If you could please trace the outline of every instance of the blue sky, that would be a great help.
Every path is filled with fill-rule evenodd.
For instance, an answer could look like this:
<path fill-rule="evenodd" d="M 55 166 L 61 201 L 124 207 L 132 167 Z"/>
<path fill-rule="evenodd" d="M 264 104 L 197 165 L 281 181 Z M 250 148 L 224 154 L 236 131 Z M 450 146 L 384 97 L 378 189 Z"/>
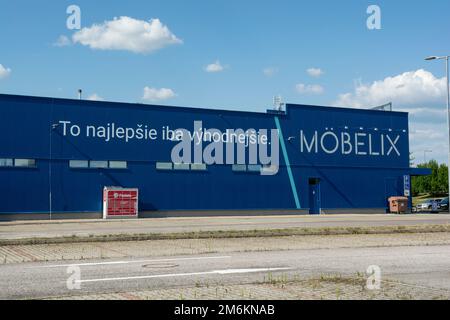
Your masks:
<path fill-rule="evenodd" d="M 338 1 L 327 0 L 311 1 L 256 1 L 252 0 L 144 1 L 20 1 L 3 1 L 0 7 L 0 38 L 2 42 L 0 53 L 0 93 L 76 98 L 76 90 L 81 87 L 86 97 L 115 101 L 138 102 L 239 110 L 264 111 L 271 106 L 273 96 L 279 94 L 285 102 L 367 108 L 393 100 L 395 110 L 411 111 L 411 148 L 418 162 L 422 162 L 424 149 L 434 150 L 426 156 L 444 162 L 447 156 L 444 69 L 443 61 L 425 62 L 424 56 L 450 54 L 450 2 L 443 0 L 419 1 L 366 1 L 360 0 Z M 91 27 L 96 24 L 108 29 L 115 16 L 126 30 L 128 21 L 147 26 L 157 19 L 177 41 L 155 35 L 160 48 L 153 50 L 151 41 L 141 44 L 137 33 L 123 38 L 103 38 Z M 366 25 L 368 5 L 380 6 L 382 30 L 369 30 Z M 73 4 L 81 8 L 81 30 L 67 30 L 67 7 Z M 66 37 L 66 43 L 56 43 L 61 36 Z M 132 45 L 139 45 L 141 49 L 131 50 Z M 207 72 L 209 66 L 219 72 Z M 121 20 L 120 17 L 127 17 L 134 20 Z M 119 28 L 118 33 L 127 31 Z"/>

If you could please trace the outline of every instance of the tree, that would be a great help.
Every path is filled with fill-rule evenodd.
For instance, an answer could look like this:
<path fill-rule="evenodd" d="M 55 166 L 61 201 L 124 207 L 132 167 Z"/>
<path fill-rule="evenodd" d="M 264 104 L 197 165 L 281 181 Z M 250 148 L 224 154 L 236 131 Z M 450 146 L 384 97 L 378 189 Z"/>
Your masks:
<path fill-rule="evenodd" d="M 429 160 L 428 166 L 432 171 L 430 185 L 430 191 L 432 195 L 434 195 L 438 194 L 440 190 L 439 189 L 439 165 L 436 160 L 431 160 L 430 162 Z"/>
<path fill-rule="evenodd" d="M 448 166 L 445 164 L 441 164 L 439 167 L 438 177 L 439 185 L 440 192 L 444 193 L 448 193 Z"/>
<path fill-rule="evenodd" d="M 419 194 L 428 193 L 434 196 L 439 196 L 437 195 L 448 193 L 448 168 L 446 164 L 440 164 L 440 166 L 436 160 L 431 160 L 424 164 L 419 164 L 417 168 L 428 168 L 432 171 L 431 175 L 427 176 L 418 176 L 412 178 L 412 192 L 414 196 Z"/>

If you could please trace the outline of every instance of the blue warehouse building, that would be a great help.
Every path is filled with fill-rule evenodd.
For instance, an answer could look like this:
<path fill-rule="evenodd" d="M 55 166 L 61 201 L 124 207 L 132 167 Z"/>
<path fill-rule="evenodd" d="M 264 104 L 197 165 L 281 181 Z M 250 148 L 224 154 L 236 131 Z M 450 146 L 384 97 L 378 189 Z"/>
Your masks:
<path fill-rule="evenodd" d="M 410 176 L 428 174 L 426 170 L 409 167 L 408 113 L 287 104 L 284 111 L 270 110 L 264 113 L 76 100 L 8 95 L 0 95 L 0 219 L 11 217 L 34 217 L 52 214 L 64 217 L 99 217 L 102 210 L 102 191 L 105 186 L 139 188 L 139 208 L 143 215 L 155 215 L 167 213 L 262 212 L 266 211 L 302 213 L 367 211 L 372 212 L 387 212 L 389 197 L 410 195 Z M 174 162 L 172 155 L 179 141 L 171 136 L 181 128 L 193 133 L 197 127 L 203 130 L 215 129 L 218 133 L 241 129 L 244 133 L 268 131 L 266 145 L 272 160 L 278 157 L 278 164 L 249 161 L 249 152 L 245 162 L 207 163 L 201 157 L 203 151 L 211 146 L 204 142 L 202 151 L 194 142 L 189 153 L 185 148 L 181 155 L 191 157 L 192 162 Z M 276 144 L 279 149 L 276 155 L 271 153 Z M 218 158 L 218 148 L 211 153 Z M 278 132 L 275 138 L 269 133 Z"/>

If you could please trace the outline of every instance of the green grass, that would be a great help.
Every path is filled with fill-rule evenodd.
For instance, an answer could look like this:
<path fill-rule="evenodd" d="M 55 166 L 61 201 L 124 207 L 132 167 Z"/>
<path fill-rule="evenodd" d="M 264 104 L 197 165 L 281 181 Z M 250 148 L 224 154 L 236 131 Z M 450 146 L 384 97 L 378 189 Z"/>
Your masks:
<path fill-rule="evenodd" d="M 245 238 L 266 237 L 266 238 L 283 236 L 338 235 L 377 234 L 418 233 L 450 232 L 450 224 L 443 224 L 441 225 L 419 225 L 397 226 L 356 227 L 333 227 L 299 228 L 273 229 L 249 230 L 233 230 L 168 233 L 121 234 L 81 236 L 38 238 L 16 239 L 4 239 L 0 240 L 0 246 L 11 245 L 53 244 L 60 243 L 102 242 L 123 241 L 171 240 L 184 239 Z"/>

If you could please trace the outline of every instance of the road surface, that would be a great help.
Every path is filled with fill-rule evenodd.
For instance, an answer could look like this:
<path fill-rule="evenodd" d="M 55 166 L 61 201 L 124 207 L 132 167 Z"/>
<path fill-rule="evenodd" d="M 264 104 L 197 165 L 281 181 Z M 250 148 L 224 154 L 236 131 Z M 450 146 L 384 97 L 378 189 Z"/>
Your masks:
<path fill-rule="evenodd" d="M 173 288 L 194 287 L 200 283 L 204 285 L 221 283 L 229 285 L 261 282 L 272 276 L 285 275 L 291 277 L 308 277 L 331 273 L 345 275 L 353 275 L 357 272 L 365 274 L 369 265 L 380 266 L 383 280 L 398 281 L 417 288 L 425 287 L 449 293 L 450 289 L 450 245 L 424 245 L 413 246 L 372 247 L 265 251 L 261 252 L 240 252 L 225 254 L 215 254 L 129 259 L 84 260 L 75 261 L 7 264 L 0 266 L 0 299 L 11 299 L 42 298 L 117 292 L 130 292 L 138 290 L 157 290 Z M 78 278 L 78 267 L 81 274 Z M 76 289 L 78 283 L 81 290 Z"/>

